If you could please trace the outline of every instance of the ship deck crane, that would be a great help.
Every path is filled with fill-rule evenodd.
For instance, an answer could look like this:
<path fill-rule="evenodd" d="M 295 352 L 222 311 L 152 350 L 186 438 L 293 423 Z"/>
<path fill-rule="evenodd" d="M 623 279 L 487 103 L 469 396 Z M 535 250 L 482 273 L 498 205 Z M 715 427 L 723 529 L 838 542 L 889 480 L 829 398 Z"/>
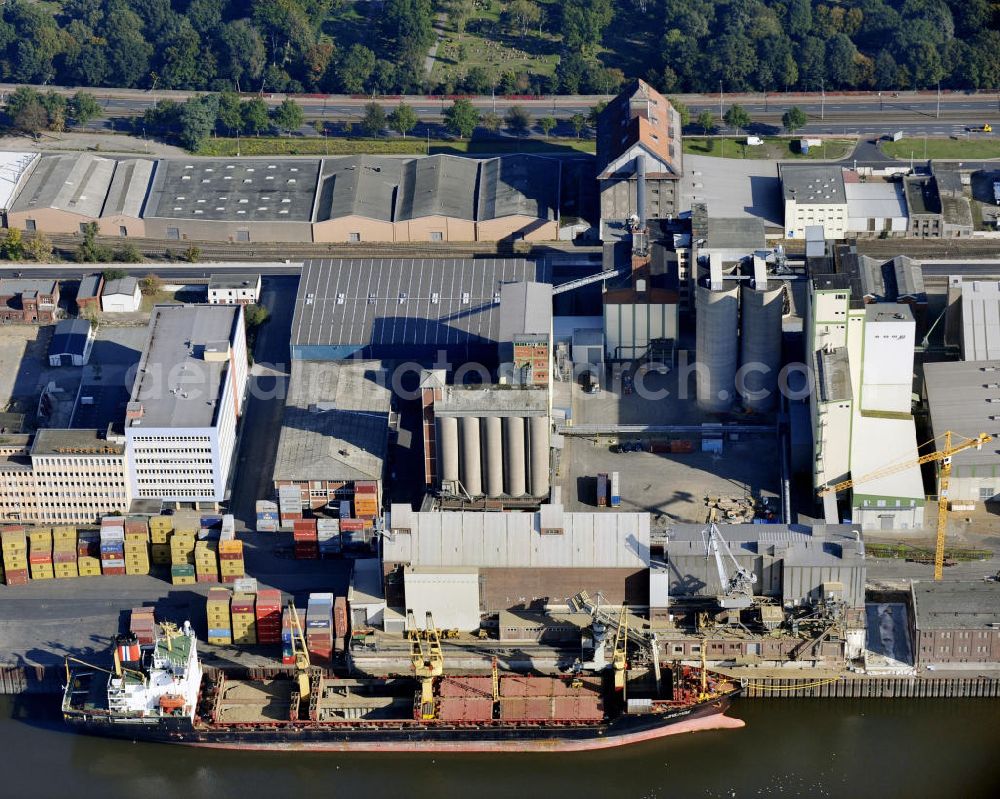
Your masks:
<path fill-rule="evenodd" d="M 411 644 L 411 662 L 415 675 L 421 682 L 421 697 L 420 714 L 422 719 L 431 720 L 435 718 L 434 679 L 443 675 L 444 663 L 439 631 L 435 626 L 431 612 L 426 612 L 425 629 L 421 630 L 417 627 L 413 610 L 407 610 L 407 622 L 408 634 Z"/>
<path fill-rule="evenodd" d="M 305 637 L 296 608 L 292 601 L 288 605 L 292 629 L 292 645 L 299 691 L 300 702 L 305 698 L 308 702 L 311 692 L 310 674 L 311 662 Z"/>
<path fill-rule="evenodd" d="M 661 670 L 656 633 L 648 635 L 630 627 L 627 622 L 627 609 L 623 606 L 617 615 L 610 609 L 601 607 L 602 594 L 598 593 L 596 601 L 592 599 L 586 591 L 582 591 L 568 600 L 569 607 L 575 612 L 586 613 L 591 616 L 595 633 L 612 629 L 616 631 L 612 646 L 611 666 L 615 671 L 615 688 L 624 690 L 627 648 L 629 640 L 642 651 L 648 654 L 652 662 L 657 691 L 661 689 Z M 595 656 L 590 667 L 599 670 L 608 666 L 604 656 L 605 638 L 601 635 L 595 635 Z"/>
<path fill-rule="evenodd" d="M 891 475 L 929 462 L 940 462 L 938 504 L 934 566 L 934 580 L 940 581 L 943 575 L 944 555 L 947 526 L 948 496 L 952 457 L 956 454 L 971 448 L 981 449 L 983 445 L 993 440 L 992 436 L 982 432 L 973 438 L 968 438 L 947 430 L 943 435 L 943 446 L 935 451 L 907 461 L 890 465 L 855 478 L 828 485 L 819 490 L 819 496 L 834 494 L 875 479 Z M 953 445 L 953 436 L 962 439 L 959 443 Z M 920 446 L 923 447 L 936 442 L 937 438 Z"/>
<path fill-rule="evenodd" d="M 714 557 L 719 577 L 721 592 L 716 599 L 722 609 L 741 609 L 753 606 L 753 586 L 756 579 L 755 575 L 738 562 L 716 524 L 712 522 L 702 533 L 706 549 L 706 558 Z"/>

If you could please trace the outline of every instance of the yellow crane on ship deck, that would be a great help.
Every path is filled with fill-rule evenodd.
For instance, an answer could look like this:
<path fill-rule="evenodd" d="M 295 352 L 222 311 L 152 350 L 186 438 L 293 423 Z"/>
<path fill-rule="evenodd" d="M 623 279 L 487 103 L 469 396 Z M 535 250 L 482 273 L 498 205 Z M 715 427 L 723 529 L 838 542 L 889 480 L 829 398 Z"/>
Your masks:
<path fill-rule="evenodd" d="M 435 718 L 434 679 L 442 676 L 444 669 L 444 661 L 440 638 L 440 632 L 435 626 L 431 612 L 426 613 L 425 629 L 421 630 L 417 627 L 413 610 L 407 610 L 407 633 L 411 643 L 411 662 L 415 675 L 421 683 L 421 703 L 420 714 L 422 719 L 431 720 Z"/>
<path fill-rule="evenodd" d="M 937 523 L 934 568 L 934 580 L 941 581 L 943 574 L 944 556 L 948 506 L 948 494 L 952 457 L 956 454 L 971 448 L 981 449 L 983 445 L 993 440 L 992 436 L 982 432 L 974 438 L 967 438 L 948 430 L 943 435 L 943 446 L 934 452 L 928 453 L 913 460 L 893 464 L 855 478 L 828 485 L 818 491 L 819 496 L 839 493 L 860 484 L 931 462 L 940 462 Z M 953 436 L 962 439 L 957 444 L 953 444 Z M 921 447 L 936 443 L 936 439 L 925 443 Z"/>

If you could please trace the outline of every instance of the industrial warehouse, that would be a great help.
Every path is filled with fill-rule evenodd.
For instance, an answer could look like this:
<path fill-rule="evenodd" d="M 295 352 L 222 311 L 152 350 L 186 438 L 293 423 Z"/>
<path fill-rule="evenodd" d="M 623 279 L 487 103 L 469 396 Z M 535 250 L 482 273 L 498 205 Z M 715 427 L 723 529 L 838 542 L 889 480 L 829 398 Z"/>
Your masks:
<path fill-rule="evenodd" d="M 784 202 L 785 233 L 761 217 L 694 194 L 707 157 L 684 155 L 679 110 L 645 81 L 633 81 L 597 115 L 598 154 L 581 173 L 567 160 L 523 154 L 499 157 L 121 158 L 89 152 L 13 159 L 7 226 L 25 231 L 130 238 L 169 243 L 224 242 L 227 261 L 91 265 L 34 264 L 0 277 L 5 322 L 0 342 L 0 603 L 7 599 L 0 682 L 33 679 L 60 694 L 65 722 L 93 735 L 265 750 L 490 752 L 600 749 L 688 731 L 738 727 L 738 700 L 768 697 L 1000 696 L 1000 576 L 996 565 L 999 429 L 992 411 L 1000 366 L 1000 264 L 919 255 L 906 238 L 966 238 L 952 220 L 966 181 L 951 168 L 901 178 L 834 164 L 789 163 L 752 190 Z M 595 190 L 580 239 L 560 241 L 567 171 Z M 252 244 L 285 244 L 296 261 L 256 261 Z"/>
<path fill-rule="evenodd" d="M 89 154 L 42 155 L 28 160 L 28 154 L 10 153 L 22 158 L 7 209 L 7 225 L 31 232 L 80 234 L 92 222 L 103 236 L 214 242 L 495 242 L 517 239 L 541 241 L 558 239 L 560 196 L 560 161 L 540 156 L 514 155 L 480 160 L 441 155 L 407 159 L 369 156 L 317 159 L 119 159 Z"/>

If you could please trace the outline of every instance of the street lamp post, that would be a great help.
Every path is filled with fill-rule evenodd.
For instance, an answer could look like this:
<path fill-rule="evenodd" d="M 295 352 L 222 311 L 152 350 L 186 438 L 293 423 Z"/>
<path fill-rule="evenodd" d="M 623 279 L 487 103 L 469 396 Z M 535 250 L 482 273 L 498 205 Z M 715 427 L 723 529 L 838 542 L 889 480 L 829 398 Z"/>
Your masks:
<path fill-rule="evenodd" d="M 821 79 L 821 120 L 825 120 L 825 86 L 824 81 L 825 80 Z"/>
<path fill-rule="evenodd" d="M 937 97 L 936 114 L 936 118 L 940 118 L 941 91 L 940 82 L 938 80 L 937 87 Z"/>
<path fill-rule="evenodd" d="M 723 104 L 724 100 L 723 91 L 723 84 L 721 79 L 719 83 L 720 87 L 720 120 L 723 115 Z"/>

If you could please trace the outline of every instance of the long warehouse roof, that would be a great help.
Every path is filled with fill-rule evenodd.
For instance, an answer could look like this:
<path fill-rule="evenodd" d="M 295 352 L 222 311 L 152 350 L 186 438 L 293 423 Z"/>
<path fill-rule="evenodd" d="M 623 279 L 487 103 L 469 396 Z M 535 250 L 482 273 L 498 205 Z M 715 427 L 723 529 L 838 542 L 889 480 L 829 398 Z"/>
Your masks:
<path fill-rule="evenodd" d="M 419 567 L 460 566 L 486 568 L 648 568 L 650 560 L 650 516 L 645 513 L 564 513 L 562 534 L 540 534 L 540 513 L 422 512 L 403 513 L 408 532 L 400 531 L 395 514 L 390 518 L 392 533 L 384 541 L 384 560 L 388 563 L 405 563 Z"/>
<path fill-rule="evenodd" d="M 306 261 L 300 280 L 292 328 L 292 346 L 344 346 L 388 348 L 394 345 L 449 346 L 497 341 L 500 327 L 499 312 L 501 287 L 508 283 L 539 280 L 546 283 L 547 267 L 522 259 L 343 259 Z"/>
<path fill-rule="evenodd" d="M 1000 360 L 985 361 L 965 361 L 928 363 L 924 365 L 924 381 L 934 436 L 939 437 L 949 430 L 962 436 L 972 438 L 984 431 L 995 439 L 980 450 L 972 448 L 956 454 L 952 459 L 955 467 L 970 466 L 994 466 L 1000 463 L 1000 423 L 996 419 L 1000 402 Z"/>

